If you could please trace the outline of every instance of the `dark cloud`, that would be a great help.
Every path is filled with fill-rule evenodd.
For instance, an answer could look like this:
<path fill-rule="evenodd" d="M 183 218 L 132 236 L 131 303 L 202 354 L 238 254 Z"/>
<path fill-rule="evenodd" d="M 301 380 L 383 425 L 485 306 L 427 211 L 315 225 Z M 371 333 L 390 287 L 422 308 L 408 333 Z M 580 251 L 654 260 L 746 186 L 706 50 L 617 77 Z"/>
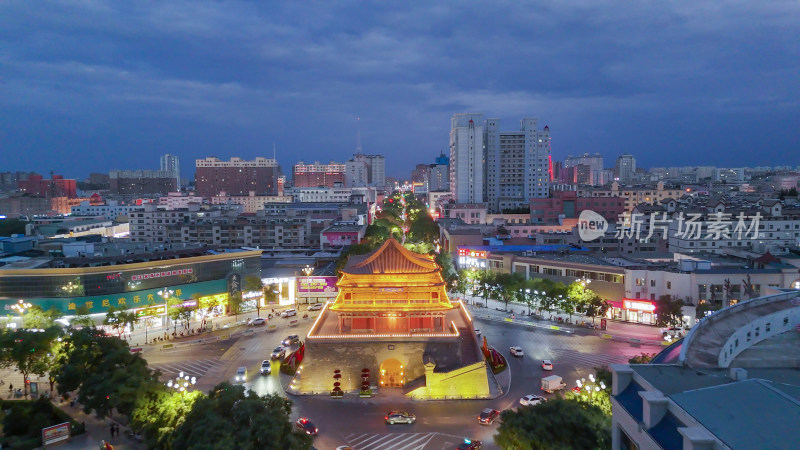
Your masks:
<path fill-rule="evenodd" d="M 430 161 L 448 146 L 449 117 L 456 112 L 475 111 L 502 118 L 507 129 L 515 128 L 520 118 L 533 115 L 552 128 L 555 158 L 586 151 L 604 153 L 609 163 L 621 152 L 633 152 L 644 166 L 703 164 L 797 164 L 800 78 L 800 8 L 795 1 L 740 2 L 603 2 L 593 1 L 399 3 L 347 1 L 261 3 L 240 1 L 102 2 L 34 2 L 11 0 L 0 3 L 0 144 L 4 169 L 60 170 L 74 177 L 111 169 L 156 167 L 158 155 L 168 152 L 182 156 L 185 173 L 191 171 L 194 158 L 269 155 L 276 142 L 280 162 L 287 168 L 298 160 L 347 160 L 355 147 L 356 117 L 360 117 L 364 151 L 386 154 L 391 175 L 405 175 L 417 163 Z"/>

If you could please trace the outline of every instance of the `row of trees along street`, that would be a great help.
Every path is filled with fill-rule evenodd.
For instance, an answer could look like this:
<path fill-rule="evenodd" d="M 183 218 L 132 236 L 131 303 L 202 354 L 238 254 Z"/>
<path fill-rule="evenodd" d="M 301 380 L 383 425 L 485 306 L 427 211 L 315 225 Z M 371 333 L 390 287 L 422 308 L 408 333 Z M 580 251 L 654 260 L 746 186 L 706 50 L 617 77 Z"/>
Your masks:
<path fill-rule="evenodd" d="M 473 269 L 464 269 L 449 280 L 451 291 L 464 295 L 470 294 L 487 299 L 503 301 L 507 311 L 509 301 L 525 304 L 528 308 L 528 312 L 539 311 L 541 315 L 547 314 L 554 315 L 557 311 L 566 314 L 571 318 L 573 314 L 580 314 L 592 318 L 593 324 L 596 317 L 604 317 L 611 306 L 609 302 L 601 298 L 597 293 L 590 289 L 591 280 L 576 280 L 569 285 L 543 278 L 526 279 L 522 275 L 514 273 L 509 274 Z M 655 312 L 658 326 L 671 326 L 680 324 L 683 316 L 682 308 L 686 304 L 681 300 L 665 294 L 657 300 Z"/>
<path fill-rule="evenodd" d="M 242 387 L 223 383 L 216 386 L 207 394 L 198 391 L 176 390 L 159 381 L 160 372 L 150 369 L 140 353 L 132 353 L 126 341 L 90 326 L 73 323 L 64 329 L 53 321 L 59 316 L 54 312 L 43 312 L 34 307 L 23 319 L 24 324 L 36 323 L 36 328 L 0 329 L 0 365 L 20 372 L 26 380 L 35 375 L 50 380 L 50 392 L 58 390 L 62 402 L 74 397 L 86 413 L 94 413 L 99 419 L 121 414 L 134 430 L 142 434 L 148 447 L 161 449 L 206 448 L 212 441 L 215 448 L 244 449 L 279 448 L 311 449 L 312 438 L 294 430 L 290 421 L 291 401 L 276 395 L 260 396 Z M 115 324 L 128 320 L 120 311 L 111 311 L 106 319 Z M 9 416 L 4 420 L 23 421 L 32 418 Z M 29 411 L 22 407 L 13 411 Z M 25 383 L 25 398 L 29 392 Z"/>

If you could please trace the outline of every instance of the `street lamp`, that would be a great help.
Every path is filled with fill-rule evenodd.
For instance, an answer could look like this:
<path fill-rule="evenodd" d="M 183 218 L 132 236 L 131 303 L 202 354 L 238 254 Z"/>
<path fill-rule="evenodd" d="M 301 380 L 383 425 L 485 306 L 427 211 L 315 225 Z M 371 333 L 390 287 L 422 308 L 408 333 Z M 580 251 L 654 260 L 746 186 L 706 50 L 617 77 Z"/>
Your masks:
<path fill-rule="evenodd" d="M 180 372 L 178 376 L 173 380 L 171 379 L 167 381 L 166 386 L 169 388 L 174 388 L 177 392 L 184 393 L 188 392 L 188 389 L 196 384 L 196 377 L 193 376 L 191 377 L 183 372 Z"/>
<path fill-rule="evenodd" d="M 32 307 L 32 303 L 26 302 L 21 299 L 17 303 L 12 305 L 11 309 L 16 311 L 20 314 L 21 319 L 24 314 L 26 310 Z M 9 320 L 10 322 L 10 317 Z"/>
<path fill-rule="evenodd" d="M 168 300 L 172 295 L 174 291 L 170 289 L 165 288 L 157 292 L 164 300 L 165 302 L 165 312 L 167 313 L 167 317 L 169 317 L 169 305 L 167 304 Z M 177 333 L 177 322 L 173 320 L 174 324 L 174 333 Z"/>

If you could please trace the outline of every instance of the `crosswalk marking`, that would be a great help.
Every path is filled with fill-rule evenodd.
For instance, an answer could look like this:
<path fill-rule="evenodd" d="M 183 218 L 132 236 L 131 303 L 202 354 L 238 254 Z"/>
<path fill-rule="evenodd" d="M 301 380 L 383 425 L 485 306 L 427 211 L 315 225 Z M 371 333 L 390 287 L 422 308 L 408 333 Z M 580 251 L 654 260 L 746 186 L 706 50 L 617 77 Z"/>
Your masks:
<path fill-rule="evenodd" d="M 344 436 L 350 446 L 358 450 L 423 450 L 437 435 L 446 436 L 440 433 L 392 433 L 370 434 L 348 434 Z"/>
<path fill-rule="evenodd" d="M 156 363 L 150 364 L 151 368 L 160 370 L 164 375 L 175 374 L 182 372 L 198 377 L 206 375 L 209 371 L 222 363 L 221 361 L 205 359 L 203 360 L 184 361 L 178 362 Z"/>

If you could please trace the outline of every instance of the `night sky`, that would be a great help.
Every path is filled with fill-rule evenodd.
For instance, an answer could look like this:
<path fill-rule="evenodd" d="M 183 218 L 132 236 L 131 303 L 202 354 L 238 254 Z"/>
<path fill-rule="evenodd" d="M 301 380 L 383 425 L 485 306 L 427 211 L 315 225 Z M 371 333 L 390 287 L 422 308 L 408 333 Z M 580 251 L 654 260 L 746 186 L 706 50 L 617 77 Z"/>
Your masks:
<path fill-rule="evenodd" d="M 800 165 L 800 4 L 796 1 L 659 1 L 603 2 L 599 0 L 398 2 L 326 1 L 314 2 L 162 1 L 49 1 L 3 0 L 0 4 L 0 170 L 54 171 L 78 178 L 115 169 L 157 169 L 159 155 L 172 152 L 182 158 L 182 177 L 192 177 L 195 159 L 213 155 L 221 158 L 271 156 L 274 142 L 285 173 L 299 160 L 346 161 L 356 149 L 356 120 L 359 116 L 363 152 L 387 155 L 387 175 L 406 177 L 416 163 L 431 163 L 447 146 L 451 115 L 461 112 L 482 112 L 487 117 L 500 117 L 503 130 L 518 130 L 521 117 L 538 117 L 540 126 L 550 125 L 554 160 L 585 152 L 602 152 L 609 168 L 620 153 L 633 152 L 640 166 L 703 165 Z"/>

